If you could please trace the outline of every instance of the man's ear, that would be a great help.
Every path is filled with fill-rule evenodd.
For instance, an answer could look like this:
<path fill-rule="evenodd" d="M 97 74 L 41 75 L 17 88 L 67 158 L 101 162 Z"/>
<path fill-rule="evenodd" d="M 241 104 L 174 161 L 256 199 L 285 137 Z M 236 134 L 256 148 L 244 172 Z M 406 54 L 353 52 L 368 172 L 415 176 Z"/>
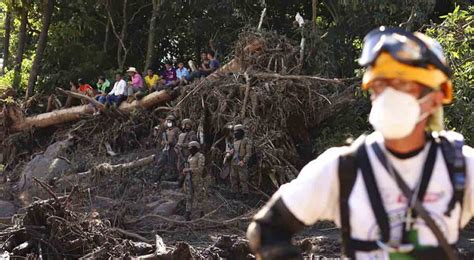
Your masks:
<path fill-rule="evenodd" d="M 442 102 L 444 98 L 444 95 L 442 91 L 438 90 L 433 92 L 433 106 L 437 107 L 442 106 L 443 102 Z"/>

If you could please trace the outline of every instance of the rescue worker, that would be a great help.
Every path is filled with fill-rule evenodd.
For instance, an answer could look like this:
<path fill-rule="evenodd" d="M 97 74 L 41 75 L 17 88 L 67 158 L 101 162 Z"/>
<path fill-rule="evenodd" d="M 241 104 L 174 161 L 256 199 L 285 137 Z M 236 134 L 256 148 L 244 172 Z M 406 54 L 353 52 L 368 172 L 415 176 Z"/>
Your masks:
<path fill-rule="evenodd" d="M 195 208 L 198 203 L 201 204 L 205 201 L 205 198 L 207 190 L 203 175 L 204 171 L 205 161 L 205 157 L 200 151 L 200 145 L 197 141 L 193 141 L 188 144 L 190 154 L 188 158 L 186 168 L 182 169 L 182 174 L 185 175 L 184 189 L 186 197 L 186 207 L 185 218 L 188 222 L 191 218 L 191 214 L 194 207 Z"/>
<path fill-rule="evenodd" d="M 455 245 L 459 238 L 459 230 L 469 222 L 474 213 L 474 149 L 464 144 L 461 134 L 443 131 L 442 105 L 452 102 L 451 74 L 439 43 L 420 33 L 410 33 L 398 28 L 381 27 L 369 33 L 365 38 L 360 64 L 367 68 L 363 77 L 362 88 L 370 91 L 372 103 L 369 121 L 375 129 L 374 133 L 358 139 L 349 147 L 331 148 L 303 168 L 297 179 L 280 187 L 263 209 L 255 216 L 247 231 L 251 249 L 261 259 L 300 259 L 299 251 L 291 243 L 292 235 L 319 220 L 332 220 L 341 228 L 343 254 L 352 259 L 457 259 Z"/>
<path fill-rule="evenodd" d="M 245 128 L 242 124 L 238 124 L 233 127 L 234 136 L 233 147 L 226 155 L 227 158 L 231 158 L 231 168 L 230 175 L 231 191 L 235 194 L 243 194 L 244 196 L 249 194 L 248 183 L 248 166 L 247 164 L 251 156 L 252 150 L 252 145 L 249 139 L 245 135 Z"/>
<path fill-rule="evenodd" d="M 161 143 L 163 147 L 162 154 L 162 159 L 160 165 L 166 171 L 165 174 L 169 180 L 176 180 L 178 177 L 177 160 L 177 156 L 176 152 L 175 147 L 178 141 L 178 138 L 181 133 L 180 129 L 176 125 L 176 117 L 173 115 L 168 115 L 165 120 L 165 125 L 166 129 L 162 135 L 162 139 Z"/>
<path fill-rule="evenodd" d="M 183 132 L 179 134 L 177 143 L 175 147 L 177 155 L 178 155 L 178 159 L 177 163 L 178 171 L 181 172 L 184 167 L 185 162 L 186 162 L 189 155 L 189 153 L 188 144 L 192 141 L 197 141 L 197 137 L 196 133 L 193 129 L 193 123 L 191 119 L 186 118 L 182 120 L 181 124 L 181 128 Z M 180 183 L 180 187 L 184 179 L 181 178 Z"/>

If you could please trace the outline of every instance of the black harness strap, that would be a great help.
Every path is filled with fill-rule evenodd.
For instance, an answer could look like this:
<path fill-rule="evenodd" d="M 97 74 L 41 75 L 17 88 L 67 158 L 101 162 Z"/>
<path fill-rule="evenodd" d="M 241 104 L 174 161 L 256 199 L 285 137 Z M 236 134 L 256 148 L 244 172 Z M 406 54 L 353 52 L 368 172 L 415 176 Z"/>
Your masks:
<path fill-rule="evenodd" d="M 453 195 L 448 205 L 448 207 L 445 213 L 448 217 L 454 208 L 458 201 L 462 206 L 464 197 L 465 183 L 466 166 L 465 159 L 462 153 L 462 148 L 464 145 L 463 139 L 450 141 L 445 136 L 441 135 L 439 137 L 439 141 L 441 148 L 448 170 L 450 176 L 450 180 L 453 187 Z"/>
<path fill-rule="evenodd" d="M 422 177 L 420 185 L 420 187 L 418 195 L 418 198 L 421 202 L 424 199 L 433 171 L 436 159 L 437 145 L 435 142 L 432 142 L 430 149 L 429 149 L 425 164 L 424 165 L 422 173 Z"/>
<path fill-rule="evenodd" d="M 372 209 L 381 232 L 382 242 L 387 243 L 390 239 L 390 225 L 387 213 L 383 204 L 381 197 L 370 162 L 365 145 L 361 145 L 357 152 L 357 161 L 359 164 L 370 201 Z"/>
<path fill-rule="evenodd" d="M 342 254 L 351 259 L 355 259 L 355 252 L 354 247 L 350 246 L 351 236 L 350 221 L 349 198 L 356 180 L 357 176 L 356 155 L 357 149 L 359 145 L 364 145 L 365 136 L 362 136 L 352 144 L 349 151 L 339 157 L 338 173 L 339 181 L 339 198 L 341 229 L 341 235 L 342 241 L 341 245 L 342 249 Z"/>

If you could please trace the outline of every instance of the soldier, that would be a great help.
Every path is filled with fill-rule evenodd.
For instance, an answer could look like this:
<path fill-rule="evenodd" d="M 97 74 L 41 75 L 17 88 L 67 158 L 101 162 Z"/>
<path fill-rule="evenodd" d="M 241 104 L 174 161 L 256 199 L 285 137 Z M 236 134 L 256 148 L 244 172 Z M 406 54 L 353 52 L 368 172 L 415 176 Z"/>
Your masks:
<path fill-rule="evenodd" d="M 230 173 L 230 168 L 231 168 L 230 164 L 231 154 L 230 154 L 233 149 L 233 124 L 229 123 L 224 126 L 224 135 L 221 139 L 222 141 L 222 138 L 225 142 L 224 160 L 223 161 L 222 169 L 220 172 L 219 177 L 224 181 L 226 180 Z"/>
<path fill-rule="evenodd" d="M 166 173 L 173 179 L 177 179 L 177 155 L 175 149 L 174 149 L 178 141 L 178 138 L 181 132 L 179 128 L 175 125 L 176 119 L 174 115 L 168 115 L 166 118 L 165 125 L 166 129 L 162 135 L 162 139 L 161 143 L 163 147 L 163 152 L 162 156 L 161 165 L 166 169 Z"/>
<path fill-rule="evenodd" d="M 186 168 L 183 169 L 182 174 L 185 175 L 185 180 L 184 189 L 186 196 L 186 209 L 185 218 L 188 222 L 191 218 L 191 213 L 193 206 L 193 201 L 196 206 L 196 202 L 200 202 L 204 201 L 206 194 L 206 189 L 204 180 L 203 175 L 205 163 L 205 158 L 203 154 L 199 152 L 200 148 L 200 144 L 196 141 L 193 141 L 188 144 L 190 154 L 186 164 Z"/>
<path fill-rule="evenodd" d="M 230 175 L 231 189 L 233 193 L 239 193 L 239 185 L 240 187 L 240 191 L 245 195 L 249 194 L 248 183 L 248 166 L 247 164 L 251 156 L 252 150 L 252 145 L 249 139 L 245 137 L 244 126 L 240 124 L 238 124 L 233 127 L 234 133 L 234 138 L 233 147 L 226 155 L 227 158 L 231 157 L 231 170 Z"/>
<path fill-rule="evenodd" d="M 187 119 L 182 120 L 182 124 L 181 124 L 183 132 L 179 135 L 177 143 L 175 148 L 178 156 L 177 167 L 178 167 L 178 171 L 181 172 L 184 167 L 184 165 L 189 155 L 189 153 L 188 144 L 193 141 L 198 141 L 196 133 L 193 129 L 192 130 L 193 124 L 192 120 L 191 120 L 187 118 Z M 184 179 L 180 178 L 180 187 Z"/>

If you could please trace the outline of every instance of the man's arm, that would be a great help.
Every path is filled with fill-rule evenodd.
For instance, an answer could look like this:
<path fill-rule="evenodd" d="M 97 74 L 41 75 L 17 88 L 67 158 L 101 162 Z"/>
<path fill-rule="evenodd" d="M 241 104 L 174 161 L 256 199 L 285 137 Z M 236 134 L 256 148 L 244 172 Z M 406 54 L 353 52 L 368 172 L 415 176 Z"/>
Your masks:
<path fill-rule="evenodd" d="M 282 185 L 265 207 L 257 213 L 249 227 L 247 235 L 253 252 L 265 259 L 296 259 L 298 255 L 298 251 L 291 243 L 291 237 L 305 226 L 313 225 L 317 220 L 338 220 L 338 199 L 339 195 L 338 180 L 338 169 L 339 155 L 347 148 L 334 148 L 327 151 L 304 167 L 296 179 L 289 183 Z"/>

